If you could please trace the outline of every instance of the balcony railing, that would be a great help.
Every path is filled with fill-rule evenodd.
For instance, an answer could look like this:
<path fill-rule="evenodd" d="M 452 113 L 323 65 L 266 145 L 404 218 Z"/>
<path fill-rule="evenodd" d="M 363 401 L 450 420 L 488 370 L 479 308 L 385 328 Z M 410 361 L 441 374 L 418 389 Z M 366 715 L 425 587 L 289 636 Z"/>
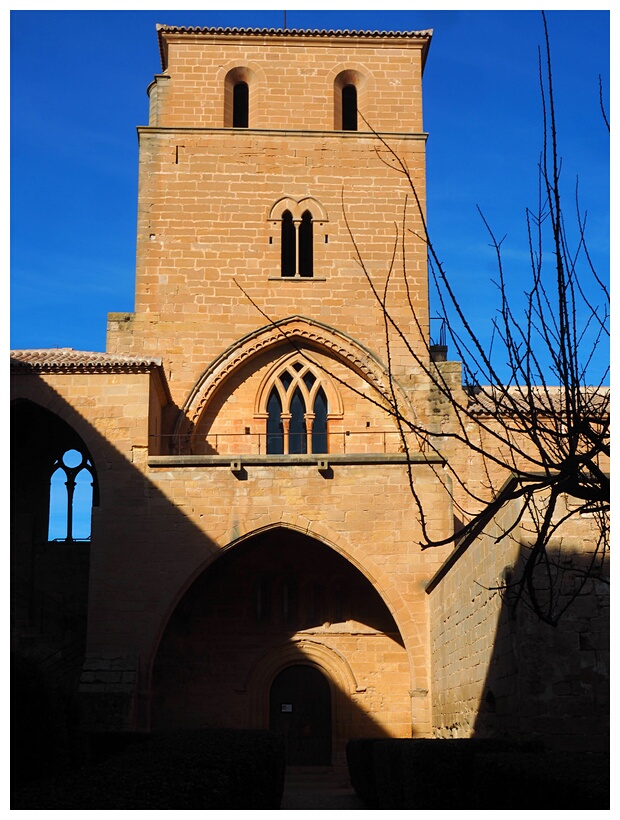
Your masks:
<path fill-rule="evenodd" d="M 350 454 L 378 454 L 401 453 L 405 451 L 403 438 L 399 432 L 394 430 L 350 430 L 330 432 L 323 439 L 327 446 L 320 450 L 310 445 L 306 434 L 291 434 L 287 436 L 262 433 L 212 433 L 203 437 L 195 435 L 188 437 L 154 435 L 150 437 L 151 453 L 168 454 L 189 453 L 199 455 L 251 455 Z M 409 453 L 424 453 L 425 449 L 422 442 L 412 434 L 408 434 L 406 440 Z"/>

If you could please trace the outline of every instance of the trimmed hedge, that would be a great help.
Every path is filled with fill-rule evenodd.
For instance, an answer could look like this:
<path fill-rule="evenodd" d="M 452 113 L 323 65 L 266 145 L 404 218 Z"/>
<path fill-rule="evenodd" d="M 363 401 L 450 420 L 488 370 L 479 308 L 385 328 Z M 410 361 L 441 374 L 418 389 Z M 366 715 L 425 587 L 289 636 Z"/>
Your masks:
<path fill-rule="evenodd" d="M 11 685 L 10 719 L 11 727 L 10 753 L 11 757 L 11 784 L 15 786 L 24 785 L 33 780 L 56 775 L 79 764 L 84 758 L 86 747 L 86 738 L 79 732 L 80 716 L 78 703 L 74 693 L 52 683 L 34 660 L 26 658 L 16 653 L 11 653 L 10 679 Z"/>
<path fill-rule="evenodd" d="M 358 795 L 370 809 L 487 809 L 609 809 L 609 756 L 550 751 L 535 743 L 521 743 L 492 739 L 361 739 L 348 741 L 347 754 L 351 784 Z"/>
<path fill-rule="evenodd" d="M 37 782 L 14 793 L 10 809 L 153 809 L 279 809 L 284 788 L 285 750 L 279 738 L 269 731 L 221 730 L 184 731 L 155 736 L 131 746 L 123 753 L 96 766 L 88 766 L 63 776 Z"/>

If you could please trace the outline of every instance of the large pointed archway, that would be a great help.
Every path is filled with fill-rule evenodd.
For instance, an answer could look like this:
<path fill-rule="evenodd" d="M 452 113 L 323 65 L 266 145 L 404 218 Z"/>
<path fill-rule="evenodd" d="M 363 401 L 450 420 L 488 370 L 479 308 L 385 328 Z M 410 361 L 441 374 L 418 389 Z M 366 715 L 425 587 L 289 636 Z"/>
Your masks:
<path fill-rule="evenodd" d="M 351 562 L 322 542 L 306 534 L 283 527 L 258 532 L 222 554 L 187 590 L 171 617 L 163 635 L 153 667 L 152 729 L 186 726 L 216 726 L 267 728 L 274 723 L 275 696 L 280 706 L 289 703 L 283 692 L 291 685 L 304 719 L 322 721 L 315 750 L 299 748 L 300 757 L 342 759 L 347 738 L 358 736 L 394 736 L 410 732 L 409 690 L 410 670 L 404 642 L 390 611 L 368 579 Z M 316 716 L 302 704 L 304 688 L 318 692 L 324 679 L 329 690 L 329 721 L 324 703 Z M 296 667 L 313 668 L 316 672 L 285 672 Z M 301 721 L 296 742 L 301 742 L 305 723 Z M 300 678 L 296 685 L 287 675 Z"/>

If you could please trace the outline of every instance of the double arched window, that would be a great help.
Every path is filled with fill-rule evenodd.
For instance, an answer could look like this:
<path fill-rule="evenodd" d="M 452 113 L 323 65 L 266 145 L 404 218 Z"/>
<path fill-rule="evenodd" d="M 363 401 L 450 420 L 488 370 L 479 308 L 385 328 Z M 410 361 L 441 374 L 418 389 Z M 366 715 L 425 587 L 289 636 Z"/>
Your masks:
<path fill-rule="evenodd" d="M 287 210 L 282 214 L 281 233 L 281 270 L 282 276 L 290 276 L 313 277 L 313 234 L 312 215 L 309 210 L 304 211 L 300 220 L 294 221 L 291 211 Z"/>
<path fill-rule="evenodd" d="M 280 242 L 280 276 L 285 277 L 299 277 L 310 278 L 314 276 L 315 256 L 316 228 L 323 228 L 327 221 L 327 214 L 318 201 L 311 197 L 305 197 L 298 201 L 290 197 L 284 197 L 276 202 L 270 210 L 268 218 L 276 230 L 279 224 Z M 328 234 L 324 233 L 324 243 L 328 242 Z M 270 237 L 270 245 L 274 237 Z"/>
<path fill-rule="evenodd" d="M 299 360 L 294 360 L 283 368 L 274 379 L 267 400 L 267 454 L 287 454 L 328 453 L 327 426 L 328 406 L 326 394 L 317 376 L 309 365 Z"/>

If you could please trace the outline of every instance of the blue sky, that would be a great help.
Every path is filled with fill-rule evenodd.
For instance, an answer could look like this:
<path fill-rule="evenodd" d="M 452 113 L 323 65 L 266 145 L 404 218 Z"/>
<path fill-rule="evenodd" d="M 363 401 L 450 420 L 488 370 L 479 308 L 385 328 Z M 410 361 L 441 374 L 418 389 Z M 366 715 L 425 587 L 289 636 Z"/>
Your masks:
<path fill-rule="evenodd" d="M 284 11 L 170 11 L 15 11 L 10 15 L 11 63 L 11 348 L 71 347 L 83 350 L 104 350 L 107 312 L 133 310 L 138 152 L 135 126 L 148 124 L 147 87 L 160 68 L 155 25 L 280 28 Z M 514 287 L 521 290 L 529 270 L 524 209 L 537 203 L 537 164 L 542 143 L 537 50 L 544 35 L 539 11 L 303 11 L 287 10 L 288 28 L 399 30 L 435 29 L 424 78 L 424 115 L 428 141 L 428 214 L 430 234 L 471 322 L 486 339 L 497 298 L 491 281 L 496 270 L 488 239 L 476 208 L 480 208 L 504 242 L 507 272 Z M 548 11 L 566 202 L 571 207 L 578 175 L 581 206 L 588 211 L 589 248 L 600 276 L 609 277 L 609 137 L 599 108 L 599 74 L 609 114 L 609 15 L 608 11 Z"/>

